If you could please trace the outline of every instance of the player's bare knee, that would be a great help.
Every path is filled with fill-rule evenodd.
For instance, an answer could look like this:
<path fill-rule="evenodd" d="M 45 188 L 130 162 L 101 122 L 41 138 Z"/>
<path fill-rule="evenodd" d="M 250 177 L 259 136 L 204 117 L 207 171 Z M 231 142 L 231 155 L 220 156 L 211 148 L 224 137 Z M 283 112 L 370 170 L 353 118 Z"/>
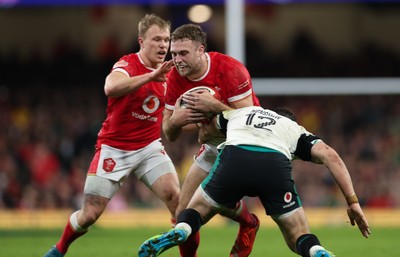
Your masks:
<path fill-rule="evenodd" d="M 80 221 L 79 223 L 82 227 L 86 227 L 90 226 L 95 223 L 98 218 L 97 216 L 99 216 L 92 210 L 81 211 L 81 216 L 79 220 Z"/>
<path fill-rule="evenodd" d="M 84 223 L 85 227 L 89 226 L 96 222 L 103 212 L 106 206 L 109 201 L 110 200 L 104 197 L 89 194 L 85 194 L 84 199 L 84 206 L 81 212 L 81 216 L 82 216 L 80 220 Z"/>
<path fill-rule="evenodd" d="M 175 205 L 177 207 L 179 199 L 179 188 L 171 187 L 163 191 L 164 196 L 164 198 L 163 196 L 165 202 L 168 203 Z"/>

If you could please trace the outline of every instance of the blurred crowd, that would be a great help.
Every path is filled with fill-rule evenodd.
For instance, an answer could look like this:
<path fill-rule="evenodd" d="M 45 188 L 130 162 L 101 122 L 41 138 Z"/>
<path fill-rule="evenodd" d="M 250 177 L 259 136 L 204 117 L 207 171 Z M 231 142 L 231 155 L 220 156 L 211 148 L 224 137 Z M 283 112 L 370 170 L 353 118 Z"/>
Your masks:
<path fill-rule="evenodd" d="M 30 59 L 22 61 L 12 53 L 0 56 L 0 139 L 0 209 L 35 209 L 76 208 L 80 206 L 86 172 L 92 157 L 97 134 L 105 117 L 106 99 L 103 90 L 104 80 L 110 69 L 121 53 L 108 44 L 103 53 L 95 62 L 87 60 L 79 51 L 61 42 L 54 48 L 54 58 L 46 61 L 33 52 Z M 384 208 L 400 207 L 400 191 L 396 189 L 400 183 L 400 95 L 275 96 L 260 96 L 263 107 L 287 106 L 297 114 L 299 122 L 337 150 L 348 166 L 361 202 L 364 206 Z M 294 41 L 293 51 L 280 58 L 269 57 L 267 52 L 263 58 L 248 50 L 248 68 L 254 77 L 307 77 L 351 77 L 358 76 L 369 77 L 400 77 L 400 57 L 374 46 L 365 47 L 365 55 L 342 58 L 331 58 L 320 49 L 304 34 Z M 324 166 L 294 161 L 294 175 L 304 206 L 335 206 L 344 204 L 344 199 Z M 136 178 L 131 177 L 125 183 L 122 189 L 111 202 L 109 208 L 117 210 L 134 207 L 153 207 L 161 204 Z M 182 180 L 199 146 L 195 134 L 187 133 L 175 143 L 164 141 L 167 149 L 177 168 Z M 247 49 L 260 49 L 253 45 Z"/>
<path fill-rule="evenodd" d="M 41 208 L 77 208 L 80 203 L 86 172 L 92 156 L 97 133 L 105 115 L 105 105 L 102 87 L 87 87 L 83 86 L 73 88 L 49 88 L 41 90 L 35 88 L 13 89 L 2 87 L 0 134 L 0 208 L 36 209 Z M 363 205 L 374 207 L 400 207 L 400 194 L 397 188 L 400 181 L 400 107 L 399 95 L 361 95 L 359 96 L 310 96 L 261 97 L 263 106 L 287 106 L 296 112 L 300 123 L 321 137 L 338 151 L 346 162 Z M 305 206 L 335 206 L 344 202 L 340 192 L 323 166 L 294 161 L 294 176 Z M 120 193 L 114 200 L 110 208 L 126 208 L 130 206 L 152 207 L 160 204 L 144 186 L 133 177 L 128 179 Z M 176 166 L 182 179 L 198 147 L 196 134 L 187 134 L 175 143 L 164 141 L 168 151 Z"/>

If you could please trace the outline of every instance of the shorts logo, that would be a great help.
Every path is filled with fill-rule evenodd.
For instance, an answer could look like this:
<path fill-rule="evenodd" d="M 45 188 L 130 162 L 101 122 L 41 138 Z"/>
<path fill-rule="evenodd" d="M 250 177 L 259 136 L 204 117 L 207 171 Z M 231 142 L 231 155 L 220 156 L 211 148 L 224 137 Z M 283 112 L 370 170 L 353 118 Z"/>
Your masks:
<path fill-rule="evenodd" d="M 116 165 L 116 163 L 112 158 L 108 158 L 103 160 L 103 170 L 107 172 L 112 172 Z"/>
<path fill-rule="evenodd" d="M 286 194 L 284 196 L 284 201 L 287 203 L 291 202 L 292 198 L 292 196 L 291 192 L 286 192 Z"/>

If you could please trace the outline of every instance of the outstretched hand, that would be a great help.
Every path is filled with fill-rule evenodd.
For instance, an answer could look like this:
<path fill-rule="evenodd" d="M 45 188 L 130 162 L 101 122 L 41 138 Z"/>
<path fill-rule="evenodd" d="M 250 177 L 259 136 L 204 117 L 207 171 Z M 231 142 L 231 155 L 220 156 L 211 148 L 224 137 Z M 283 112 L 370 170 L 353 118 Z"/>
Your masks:
<path fill-rule="evenodd" d="M 371 233 L 368 223 L 368 222 L 361 208 L 359 203 L 354 203 L 347 207 L 347 213 L 350 220 L 351 225 L 353 226 L 357 225 L 360 231 L 365 238 L 368 238 Z"/>
<path fill-rule="evenodd" d="M 170 61 L 163 62 L 156 70 L 152 71 L 152 81 L 163 82 L 167 81 L 167 75 L 168 73 L 174 65 L 172 60 L 168 60 Z"/>

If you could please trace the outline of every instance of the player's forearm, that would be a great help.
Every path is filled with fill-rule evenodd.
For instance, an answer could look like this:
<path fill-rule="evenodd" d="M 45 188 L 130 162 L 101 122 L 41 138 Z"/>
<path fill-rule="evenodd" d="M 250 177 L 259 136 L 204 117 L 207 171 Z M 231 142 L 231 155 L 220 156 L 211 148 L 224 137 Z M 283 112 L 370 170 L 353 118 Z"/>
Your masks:
<path fill-rule="evenodd" d="M 163 132 L 167 140 L 172 142 L 177 140 L 177 138 L 181 135 L 182 131 L 182 127 L 176 126 L 172 124 L 168 121 L 168 122 L 163 123 Z"/>
<path fill-rule="evenodd" d="M 344 197 L 346 198 L 351 196 L 355 194 L 355 192 L 350 175 L 349 174 L 347 171 L 341 169 L 340 171 L 332 171 L 332 174 L 336 181 L 338 185 L 341 190 Z"/>
<path fill-rule="evenodd" d="M 233 108 L 219 101 L 215 101 L 215 103 L 210 107 L 212 107 L 210 111 L 214 113 L 220 113 L 227 110 L 232 110 Z"/>
<path fill-rule="evenodd" d="M 117 97 L 125 95 L 139 88 L 145 84 L 151 81 L 151 77 L 150 73 L 148 73 L 132 77 L 128 77 L 122 74 L 118 74 L 118 75 L 111 73 L 106 79 L 105 86 L 104 88 L 106 96 L 111 97 Z"/>
<path fill-rule="evenodd" d="M 311 150 L 312 162 L 317 163 L 324 164 L 328 169 L 343 193 L 344 197 L 347 197 L 354 194 L 354 190 L 352 182 L 351 177 L 345 164 L 342 159 L 336 151 L 328 145 L 323 142 L 324 141 L 320 141 L 314 145 Z"/>
<path fill-rule="evenodd" d="M 343 161 L 336 152 L 334 152 L 328 157 L 328 161 L 324 159 L 324 163 L 330 171 L 336 182 L 341 190 L 342 193 L 347 202 L 348 203 L 355 202 L 355 192 L 350 174 L 349 173 L 346 166 Z"/>
<path fill-rule="evenodd" d="M 174 141 L 179 137 L 182 132 L 182 126 L 178 124 L 175 123 L 173 117 L 173 111 L 166 108 L 165 107 L 163 114 L 162 129 L 165 136 L 168 141 Z"/>

